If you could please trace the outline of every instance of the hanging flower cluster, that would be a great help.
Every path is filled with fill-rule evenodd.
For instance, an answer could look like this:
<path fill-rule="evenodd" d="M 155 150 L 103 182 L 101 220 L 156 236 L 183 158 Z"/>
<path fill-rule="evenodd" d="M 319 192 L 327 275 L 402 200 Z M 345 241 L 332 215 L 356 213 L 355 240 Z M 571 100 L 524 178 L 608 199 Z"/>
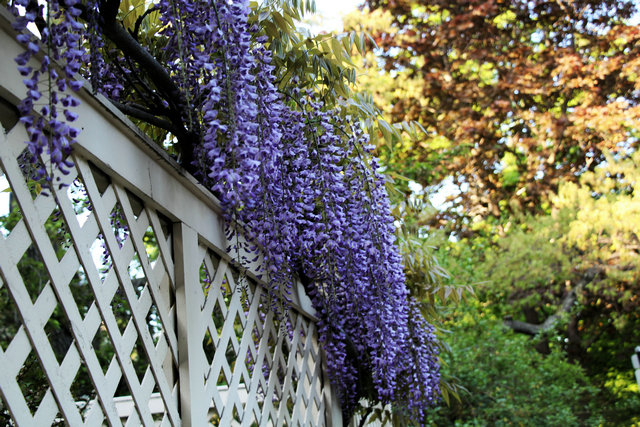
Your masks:
<path fill-rule="evenodd" d="M 268 285 L 271 309 L 284 319 L 292 285 L 301 279 L 319 317 L 318 331 L 327 356 L 329 376 L 338 392 L 345 415 L 349 416 L 363 396 L 423 416 L 426 409 L 434 404 L 438 397 L 439 370 L 433 328 L 425 322 L 405 288 L 403 270 L 394 237 L 395 229 L 382 175 L 360 123 L 338 110 L 328 109 L 312 91 L 295 88 L 295 81 L 285 96 L 276 87 L 270 52 L 248 24 L 249 1 L 221 1 L 161 0 L 154 6 L 159 10 L 166 44 L 162 61 L 183 98 L 164 100 L 163 105 L 178 104 L 184 116 L 180 118 L 199 139 L 190 166 L 197 176 L 220 199 L 226 219 L 231 254 L 245 252 L 263 255 L 263 278 Z M 36 72 L 27 67 L 27 61 L 41 47 L 26 36 L 20 36 L 28 50 L 17 59 L 21 72 L 33 76 L 25 82 L 29 94 L 20 108 L 31 137 L 29 148 L 38 155 L 46 151 L 61 170 L 69 166 L 64 159 L 78 131 L 57 120 L 57 92 L 53 86 L 47 89 L 51 99 L 39 119 L 31 113 L 39 97 L 42 75 L 54 81 L 61 94 L 66 86 L 80 86 L 74 78 L 81 65 L 90 60 L 89 75 L 107 75 L 105 58 L 99 55 L 105 41 L 99 39 L 99 15 L 80 25 L 74 4 L 79 0 L 64 0 L 64 7 L 50 0 L 47 15 L 55 14 L 55 23 L 49 22 L 41 38 L 51 55 Z M 115 78 L 105 78 L 104 94 L 117 96 L 122 89 L 114 84 Z M 64 75 L 60 78 L 48 64 L 52 59 L 64 61 Z M 124 76 L 136 72 L 120 63 L 115 65 Z M 19 16 L 20 31 L 34 16 Z M 81 37 L 89 41 L 90 56 L 81 47 Z M 73 121 L 76 114 L 63 110 L 68 121 Z M 238 236 L 242 235 L 249 243 L 242 247 Z M 72 97 L 63 106 L 78 104 Z"/>
<path fill-rule="evenodd" d="M 23 15 L 18 8 L 30 8 L 29 0 L 15 0 L 13 10 L 16 17 L 14 28 L 21 33 L 17 39 L 26 47 L 25 51 L 15 58 L 20 74 L 26 77 L 23 81 L 27 89 L 27 95 L 18 107 L 21 114 L 21 122 L 25 125 L 29 138 L 27 142 L 29 150 L 35 157 L 46 153 L 51 162 L 51 170 L 47 171 L 42 165 L 37 172 L 37 178 L 49 181 L 52 177 L 54 168 L 65 174 L 72 165 L 67 158 L 71 151 L 70 145 L 74 143 L 79 130 L 67 124 L 76 120 L 77 114 L 71 109 L 79 104 L 78 100 L 66 92 L 67 87 L 77 91 L 83 84 L 77 79 L 81 66 L 87 62 L 87 54 L 81 43 L 85 27 L 77 19 L 81 12 L 76 6 L 80 0 L 48 1 L 44 12 L 45 20 L 40 29 L 41 43 L 25 31 L 28 24 L 36 21 L 39 11 L 27 9 Z M 30 58 L 39 54 L 40 67 L 35 69 L 29 64 Z M 60 68 L 54 67 L 54 62 L 61 64 Z"/>

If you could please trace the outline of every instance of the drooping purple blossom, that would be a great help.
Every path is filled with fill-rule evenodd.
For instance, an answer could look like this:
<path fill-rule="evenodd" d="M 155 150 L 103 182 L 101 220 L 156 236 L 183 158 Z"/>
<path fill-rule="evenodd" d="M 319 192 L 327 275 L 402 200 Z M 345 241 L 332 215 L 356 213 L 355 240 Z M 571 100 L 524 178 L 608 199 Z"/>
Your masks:
<path fill-rule="evenodd" d="M 316 312 L 319 337 L 327 357 L 329 378 L 336 389 L 345 414 L 350 415 L 363 396 L 421 416 L 437 400 L 439 376 L 435 336 L 408 295 L 383 176 L 371 154 L 367 136 L 356 121 L 336 109 L 328 109 L 313 92 L 292 87 L 285 96 L 276 87 L 270 52 L 261 38 L 253 38 L 248 19 L 249 1 L 221 1 L 161 0 L 154 6 L 159 10 L 166 44 L 162 61 L 184 98 L 166 100 L 162 103 L 182 103 L 183 121 L 201 137 L 193 157 L 197 178 L 211 189 L 222 203 L 231 250 L 241 264 L 248 261 L 246 253 L 262 255 L 262 276 L 268 287 L 267 305 L 286 325 L 288 301 L 291 289 L 301 275 L 308 279 L 307 290 Z M 19 70 L 26 77 L 27 96 L 21 105 L 22 120 L 30 134 L 29 148 L 35 156 L 47 154 L 57 168 L 64 172 L 70 165 L 67 158 L 78 131 L 67 125 L 78 117 L 70 108 L 79 103 L 65 91 L 82 86 L 75 76 L 82 70 L 97 90 L 116 100 L 123 90 L 121 80 L 132 72 L 120 59 L 104 56 L 104 43 L 100 35 L 96 2 L 85 2 L 91 22 L 80 24 L 76 0 L 51 0 L 46 15 L 55 18 L 42 33 L 42 45 L 25 34 L 18 37 L 27 50 L 16 59 Z M 37 70 L 30 67 L 30 58 L 45 46 L 48 51 Z M 17 14 L 17 28 L 22 32 L 35 17 Z M 90 55 L 84 51 L 82 39 L 88 40 Z M 51 65 L 52 59 L 63 65 L 60 71 Z M 40 108 L 37 103 L 43 98 L 48 101 Z M 16 0 L 25 7 L 27 0 Z"/>
<path fill-rule="evenodd" d="M 27 49 L 15 59 L 19 72 L 25 77 L 26 96 L 18 107 L 21 114 L 21 121 L 25 126 L 30 139 L 26 142 L 31 153 L 35 156 L 46 154 L 51 163 L 49 172 L 43 166 L 38 172 L 38 178 L 45 181 L 46 185 L 50 185 L 54 169 L 66 174 L 72 165 L 68 158 L 72 146 L 80 130 L 68 125 L 76 120 L 77 114 L 70 109 L 79 105 L 79 101 L 67 93 L 63 94 L 68 87 L 77 91 L 83 84 L 77 80 L 78 71 L 87 61 L 87 55 L 82 43 L 84 25 L 77 20 L 81 11 L 77 8 L 79 0 L 49 0 L 45 8 L 46 26 L 41 29 L 40 42 L 28 33 L 27 25 L 36 20 L 36 12 L 28 10 L 22 15 L 17 6 L 27 8 L 29 0 L 15 0 L 13 10 L 15 17 L 14 28 L 21 33 L 17 38 Z M 32 66 L 32 57 L 40 52 L 42 53 L 38 69 Z"/>

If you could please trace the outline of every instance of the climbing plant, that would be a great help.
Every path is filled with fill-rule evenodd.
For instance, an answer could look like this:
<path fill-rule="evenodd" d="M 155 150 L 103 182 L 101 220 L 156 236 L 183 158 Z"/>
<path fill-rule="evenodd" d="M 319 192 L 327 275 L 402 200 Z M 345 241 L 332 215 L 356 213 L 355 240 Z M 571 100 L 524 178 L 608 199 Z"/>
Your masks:
<path fill-rule="evenodd" d="M 154 3 L 126 0 L 51 0 L 41 4 L 34 0 L 13 0 L 7 4 L 16 17 L 14 26 L 26 50 L 15 59 L 27 93 L 18 108 L 30 139 L 26 142 L 34 158 L 41 157 L 36 178 L 50 187 L 72 166 L 69 156 L 80 131 L 73 125 L 81 111 L 72 92 L 86 88 L 103 95 L 158 142 L 219 199 L 224 213 L 230 253 L 241 266 L 262 255 L 262 276 L 268 287 L 270 309 L 284 319 L 293 283 L 301 280 L 317 312 L 320 340 L 327 354 L 329 376 L 341 401 L 344 419 L 348 419 L 361 398 L 392 405 L 395 412 L 423 420 L 426 409 L 439 399 L 439 372 L 435 335 L 406 288 L 401 258 L 394 238 L 395 228 L 382 174 L 365 130 L 377 122 L 376 112 L 363 98 L 350 97 L 356 74 L 350 63 L 350 51 L 364 46 L 363 34 L 307 37 L 295 29 L 295 20 L 314 6 L 296 0 L 255 4 L 249 2 L 164 0 Z"/>

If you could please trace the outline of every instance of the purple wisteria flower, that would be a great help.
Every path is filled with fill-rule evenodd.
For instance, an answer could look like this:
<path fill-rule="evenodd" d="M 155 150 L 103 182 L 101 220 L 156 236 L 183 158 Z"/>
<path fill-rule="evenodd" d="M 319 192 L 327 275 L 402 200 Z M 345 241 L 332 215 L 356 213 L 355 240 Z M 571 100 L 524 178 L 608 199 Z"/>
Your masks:
<path fill-rule="evenodd" d="M 40 42 L 28 32 L 27 25 L 37 20 L 36 12 L 28 9 L 29 0 L 15 0 L 13 11 L 16 17 L 14 28 L 19 32 L 18 41 L 25 45 L 25 51 L 15 58 L 20 74 L 25 77 L 26 96 L 18 107 L 21 114 L 21 121 L 25 126 L 30 139 L 26 142 L 31 153 L 35 156 L 47 155 L 50 160 L 49 170 L 42 166 L 38 171 L 38 179 L 44 179 L 46 185 L 50 185 L 55 169 L 65 174 L 72 165 L 68 157 L 71 152 L 71 146 L 76 140 L 79 130 L 69 125 L 79 117 L 71 108 L 79 106 L 79 100 L 65 92 L 67 88 L 77 91 L 83 86 L 77 78 L 79 70 L 87 61 L 87 55 L 82 43 L 85 26 L 78 21 L 80 0 L 51 0 L 47 2 L 44 11 L 46 26 L 40 30 Z M 40 53 L 39 67 L 34 68 L 32 57 Z M 26 13 L 21 13 L 17 6 L 25 7 Z"/>
<path fill-rule="evenodd" d="M 358 122 L 339 109 L 329 109 L 313 91 L 298 88 L 295 78 L 283 93 L 277 89 L 272 58 L 266 39 L 254 36 L 257 29 L 249 27 L 249 1 L 159 0 L 154 6 L 159 12 L 163 47 L 160 61 L 180 93 L 180 99 L 162 99 L 162 105 L 181 111 L 183 124 L 198 137 L 192 165 L 198 179 L 220 199 L 226 221 L 230 252 L 241 265 L 262 256 L 262 277 L 268 288 L 265 305 L 286 326 L 291 287 L 301 279 L 317 313 L 319 338 L 326 354 L 329 378 L 337 391 L 346 418 L 351 415 L 361 398 L 392 405 L 395 410 L 414 414 L 419 421 L 436 402 L 439 391 L 439 370 L 435 335 L 408 294 L 383 174 L 372 154 L 367 135 Z M 80 72 L 92 82 L 94 89 L 116 100 L 125 95 L 122 82 L 136 74 L 131 63 L 106 51 L 107 42 L 100 33 L 99 2 L 86 1 L 82 15 L 79 0 L 50 0 L 46 9 L 47 23 L 39 41 L 26 33 L 26 25 L 36 19 L 35 13 L 15 10 L 16 22 L 25 51 L 16 59 L 28 95 L 19 107 L 29 134 L 28 148 L 34 156 L 48 155 L 54 167 L 65 173 L 71 165 L 68 158 L 79 131 L 69 125 L 77 120 L 77 100 L 66 89 L 78 90 L 82 85 L 76 76 Z M 44 53 L 38 67 L 34 65 L 33 55 Z M 129 234 L 123 223 L 113 227 L 124 230 L 123 239 Z M 15 0 L 16 5 L 27 7 L 28 0 Z M 51 177 L 49 171 L 41 170 L 41 177 Z"/>

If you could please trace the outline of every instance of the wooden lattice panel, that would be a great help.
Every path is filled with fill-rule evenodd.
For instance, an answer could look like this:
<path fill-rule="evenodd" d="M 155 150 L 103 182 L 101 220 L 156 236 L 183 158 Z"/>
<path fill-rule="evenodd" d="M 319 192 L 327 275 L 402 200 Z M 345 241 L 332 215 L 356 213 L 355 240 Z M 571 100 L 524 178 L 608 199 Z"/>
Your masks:
<path fill-rule="evenodd" d="M 121 394 L 132 396 L 136 410 L 127 418 L 127 425 L 179 424 L 176 370 L 177 366 L 177 338 L 175 330 L 174 274 L 170 230 L 157 213 L 107 177 L 94 172 L 88 162 L 79 157 L 74 157 L 75 166 L 53 193 L 46 196 L 32 179 L 32 171 L 21 169 L 26 154 L 24 141 L 27 137 L 22 126 L 16 126 L 0 141 L 0 169 L 10 187 L 11 212 L 3 217 L 0 241 L 0 300 L 2 316 L 13 320 L 0 325 L 0 387 L 3 403 L 2 415 L 7 422 L 10 414 L 17 425 L 40 426 L 65 422 L 72 425 L 120 425 L 121 421 L 114 404 L 114 398 Z M 164 407 L 162 413 L 152 414 L 148 403 L 153 392 L 160 393 Z"/>
<path fill-rule="evenodd" d="M 231 425 L 254 426 L 341 425 L 339 405 L 325 377 L 312 306 L 299 283 L 291 292 L 291 306 L 284 321 L 268 309 L 264 285 L 258 278 L 259 260 L 248 265 L 242 278 L 224 248 L 228 247 L 219 202 L 152 142 L 145 139 L 134 126 L 104 99 L 82 90 L 76 94 L 82 104 L 75 127 L 82 128 L 71 159 L 75 163 L 68 175 L 55 174 L 62 179 L 47 196 L 43 192 L 25 146 L 26 132 L 13 113 L 1 109 L 0 126 L 0 425 L 38 426 L 161 425 Z M 0 61 L 0 96 L 4 102 L 17 103 L 25 88 L 13 61 Z M 16 57 L 24 47 L 14 40 L 8 15 L 0 9 L 0 40 L 5 58 Z"/>
<path fill-rule="evenodd" d="M 286 324 L 277 321 L 269 307 L 264 288 L 248 278 L 240 276 L 231 264 L 200 245 L 198 259 L 202 260 L 200 271 L 200 282 L 202 291 L 198 293 L 198 303 L 202 324 L 198 333 L 201 338 L 200 358 L 206 360 L 204 375 L 205 399 L 211 400 L 210 423 L 225 426 L 235 422 L 242 426 L 261 425 L 325 425 L 322 380 L 322 364 L 313 321 L 293 310 L 289 310 Z"/>

